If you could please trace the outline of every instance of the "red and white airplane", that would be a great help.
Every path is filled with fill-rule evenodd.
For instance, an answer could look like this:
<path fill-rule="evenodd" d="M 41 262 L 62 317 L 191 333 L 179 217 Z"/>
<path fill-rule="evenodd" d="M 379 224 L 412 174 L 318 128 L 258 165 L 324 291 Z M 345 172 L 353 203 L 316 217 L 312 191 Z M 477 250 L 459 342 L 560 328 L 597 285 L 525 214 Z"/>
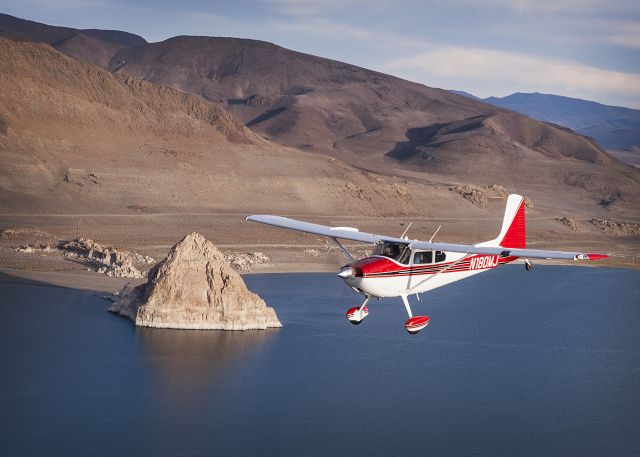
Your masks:
<path fill-rule="evenodd" d="M 512 193 L 508 198 L 501 231 L 496 239 L 473 245 L 443 243 L 428 241 L 410 240 L 403 234 L 400 238 L 376 235 L 359 231 L 350 227 L 332 227 L 299 221 L 279 216 L 265 215 L 248 215 L 247 220 L 283 228 L 329 237 L 335 242 L 350 262 L 337 273 L 352 289 L 366 297 L 361 306 L 348 309 L 346 317 L 352 324 L 360 324 L 368 314 L 368 304 L 371 298 L 392 297 L 401 297 L 409 316 L 404 328 L 411 334 L 416 334 L 429 324 L 429 316 L 413 316 L 408 297 L 414 293 L 418 298 L 420 294 L 522 258 L 528 271 L 533 267 L 529 258 L 583 260 L 594 260 L 608 258 L 606 254 L 535 250 L 526 248 L 525 210 L 524 197 Z M 370 256 L 360 260 L 355 260 L 338 239 L 342 239 L 374 244 L 375 248 Z"/>

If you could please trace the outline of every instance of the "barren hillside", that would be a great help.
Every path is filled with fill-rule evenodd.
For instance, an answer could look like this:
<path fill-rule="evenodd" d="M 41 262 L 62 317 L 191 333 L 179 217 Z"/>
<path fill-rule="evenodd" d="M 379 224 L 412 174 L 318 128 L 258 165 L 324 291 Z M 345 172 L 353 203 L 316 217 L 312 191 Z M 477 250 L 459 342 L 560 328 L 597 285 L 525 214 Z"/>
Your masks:
<path fill-rule="evenodd" d="M 249 127 L 276 142 L 309 151 L 326 153 L 358 167 L 382 174 L 418 177 L 433 182 L 457 182 L 489 185 L 496 182 L 517 186 L 574 186 L 576 181 L 588 180 L 590 185 L 581 187 L 595 203 L 633 197 L 637 194 L 639 173 L 610 156 L 591 140 L 556 125 L 548 124 L 468 98 L 343 63 L 291 51 L 269 43 L 229 38 L 177 37 L 163 42 L 119 50 L 108 67 L 117 73 L 129 74 L 225 103 L 228 110 Z"/>
<path fill-rule="evenodd" d="M 292 51 L 266 42 L 233 38 L 177 37 L 158 43 L 147 43 L 126 32 L 106 31 L 81 31 L 48 26 L 5 16 L 5 29 L 25 39 L 64 33 L 73 35 L 54 42 L 57 49 L 76 58 L 107 67 L 114 73 L 131 75 L 219 102 L 246 126 L 275 142 L 310 152 L 327 154 L 358 168 L 388 176 L 401 176 L 430 183 L 487 185 L 498 183 L 523 192 L 533 189 L 549 192 L 575 192 L 592 205 L 606 204 L 608 210 L 628 215 L 624 207 L 636 204 L 640 173 L 610 156 L 591 140 L 556 125 L 545 123 L 447 91 L 432 88 L 347 64 Z"/>
<path fill-rule="evenodd" d="M 404 191 L 389 183 L 383 184 L 370 175 L 353 169 L 335 160 L 273 145 L 236 121 L 217 103 L 128 76 L 119 75 L 65 56 L 45 44 L 22 43 L 0 38 L 0 51 L 5 58 L 5 65 L 0 68 L 0 154 L 3 165 L 0 169 L 1 204 L 4 211 L 14 212 L 85 213 L 98 210 L 130 213 L 184 208 L 239 212 L 253 210 L 292 211 L 328 213 L 340 205 L 340 211 L 378 214 L 419 213 L 422 209 L 408 198 L 395 198 Z"/>
<path fill-rule="evenodd" d="M 331 224 L 356 225 L 363 229 L 394 234 L 405 230 L 400 224 L 413 221 L 412 236 L 428 238 L 439 224 L 446 225 L 444 240 L 471 242 L 490 238 L 499 228 L 506 192 L 520 192 L 529 195 L 535 206 L 529 211 L 531 239 L 547 247 L 566 248 L 585 246 L 628 253 L 637 251 L 638 237 L 631 232 L 605 232 L 611 220 L 639 223 L 635 186 L 612 173 L 614 188 L 603 188 L 595 175 L 586 175 L 579 166 L 606 169 L 609 157 L 558 155 L 544 141 L 537 144 L 541 152 L 528 150 L 526 133 L 518 137 L 534 168 L 525 168 L 532 174 L 543 166 L 576 169 L 571 180 L 512 184 L 496 163 L 492 188 L 466 185 L 481 182 L 471 167 L 458 173 L 437 171 L 441 184 L 429 183 L 421 163 L 407 167 L 406 177 L 376 174 L 358 169 L 329 156 L 304 152 L 269 142 L 234 120 L 218 103 L 126 75 L 116 74 L 66 56 L 45 44 L 22 43 L 0 38 L 0 50 L 5 62 L 0 72 L 0 228 L 9 229 L 7 241 L 0 240 L 0 264 L 6 260 L 2 246 L 43 233 L 67 239 L 83 235 L 114 245 L 140 248 L 156 256 L 183 234 L 197 230 L 225 248 L 254 245 L 281 261 L 291 255 L 309 260 L 297 246 L 327 247 L 315 238 L 270 229 L 243 222 L 247 213 L 284 214 Z M 438 142 L 464 148 L 467 126 L 418 135 L 414 144 L 388 163 L 430 162 L 419 156 Z M 493 114 L 474 121 L 473 128 L 489 130 L 487 137 L 508 143 L 517 130 L 510 124 L 511 114 Z M 501 154 L 517 154 L 517 148 L 510 150 L 499 143 Z M 565 216 L 572 218 L 573 226 L 558 221 Z M 594 201 L 593 195 L 602 195 L 608 201 Z M 12 239 L 15 233 L 27 235 Z M 501 130 L 511 128 L 508 135 Z"/>
<path fill-rule="evenodd" d="M 0 13 L 0 37 L 10 38 L 17 41 L 42 42 L 47 43 L 68 55 L 91 63 L 106 67 L 118 50 L 146 44 L 146 40 L 139 36 L 128 32 L 112 30 L 86 29 L 82 30 L 66 27 L 53 26 L 23 19 Z"/>

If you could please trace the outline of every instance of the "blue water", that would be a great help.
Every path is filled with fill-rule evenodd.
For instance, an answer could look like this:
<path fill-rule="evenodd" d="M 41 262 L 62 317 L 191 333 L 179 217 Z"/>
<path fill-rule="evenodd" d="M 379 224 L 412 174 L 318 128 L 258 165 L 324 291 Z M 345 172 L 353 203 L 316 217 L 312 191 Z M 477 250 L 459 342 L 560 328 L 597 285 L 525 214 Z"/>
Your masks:
<path fill-rule="evenodd" d="M 136 329 L 129 320 L 107 313 L 101 294 L 64 288 L 1 276 L 0 290 L 0 456 L 82 455 L 245 456 L 357 455 L 516 456 L 640 456 L 640 272 L 618 269 L 539 266 L 529 273 L 521 267 L 507 266 L 430 293 L 414 304 L 414 313 L 431 315 L 431 325 L 414 337 L 402 328 L 407 316 L 399 299 L 370 303 L 370 315 L 361 326 L 352 326 L 344 317 L 345 310 L 360 300 L 333 274 L 255 275 L 244 277 L 249 286 L 276 309 L 284 328 L 266 331 L 232 332 Z"/>

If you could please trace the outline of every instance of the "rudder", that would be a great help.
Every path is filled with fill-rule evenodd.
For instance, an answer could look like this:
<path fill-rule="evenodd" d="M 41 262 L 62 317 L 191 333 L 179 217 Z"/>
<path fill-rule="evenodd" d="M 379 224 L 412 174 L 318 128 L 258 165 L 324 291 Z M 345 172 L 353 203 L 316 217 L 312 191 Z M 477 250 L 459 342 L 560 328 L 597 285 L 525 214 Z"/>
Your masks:
<path fill-rule="evenodd" d="M 525 209 L 524 197 L 516 194 L 511 194 L 508 198 L 504 216 L 502 228 L 500 234 L 496 240 L 499 246 L 514 248 L 526 248 L 526 232 Z"/>

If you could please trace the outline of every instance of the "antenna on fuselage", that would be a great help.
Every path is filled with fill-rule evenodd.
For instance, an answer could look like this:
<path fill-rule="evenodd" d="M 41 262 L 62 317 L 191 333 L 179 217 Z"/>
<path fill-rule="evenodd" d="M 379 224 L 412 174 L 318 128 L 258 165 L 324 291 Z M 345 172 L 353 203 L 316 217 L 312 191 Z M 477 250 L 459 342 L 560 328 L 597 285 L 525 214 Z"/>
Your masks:
<path fill-rule="evenodd" d="M 441 224 L 436 230 L 432 236 L 429 240 L 429 243 L 431 243 L 440 229 L 441 228 Z"/>
<path fill-rule="evenodd" d="M 403 239 L 405 238 L 405 236 L 412 224 L 412 222 L 410 222 L 402 234 L 400 238 Z"/>

